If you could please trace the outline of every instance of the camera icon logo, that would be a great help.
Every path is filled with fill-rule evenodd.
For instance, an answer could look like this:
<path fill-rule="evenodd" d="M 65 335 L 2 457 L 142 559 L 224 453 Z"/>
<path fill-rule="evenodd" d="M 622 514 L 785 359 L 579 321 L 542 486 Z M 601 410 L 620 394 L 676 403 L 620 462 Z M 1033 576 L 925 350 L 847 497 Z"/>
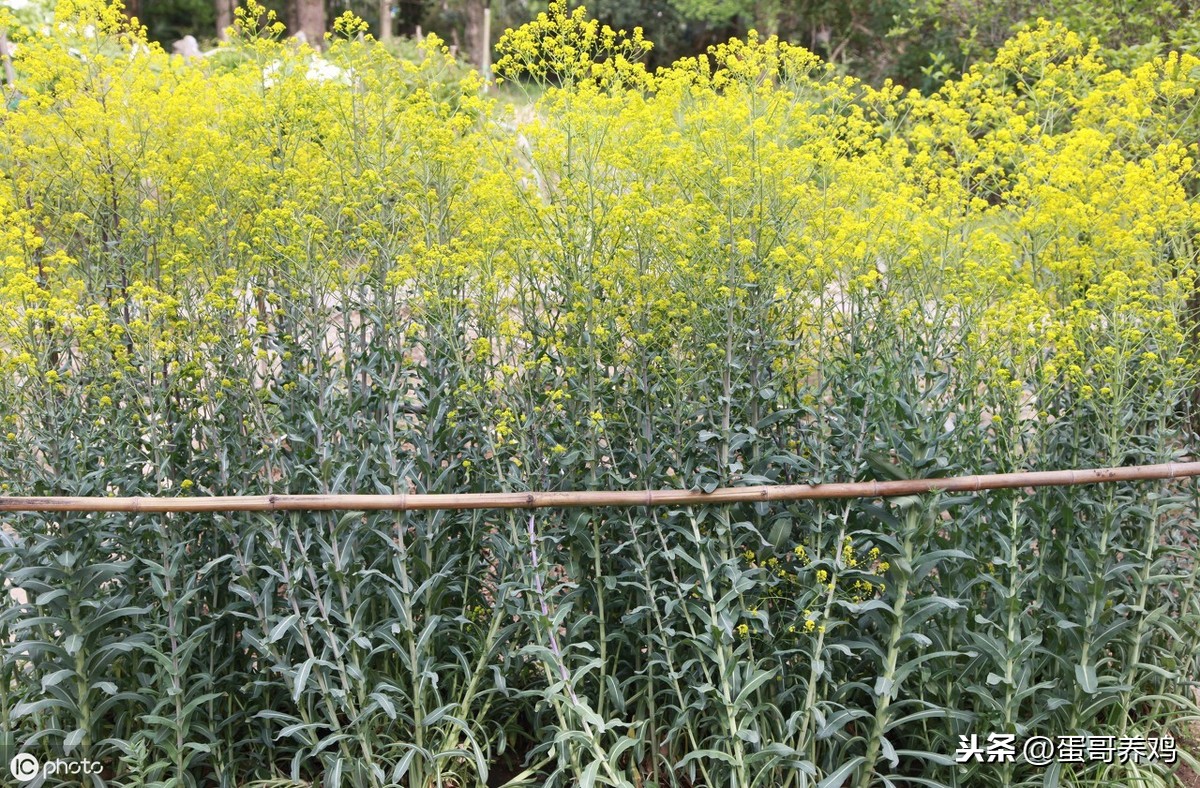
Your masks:
<path fill-rule="evenodd" d="M 37 758 L 31 754 L 25 753 L 20 753 L 10 759 L 8 766 L 11 774 L 18 783 L 26 783 L 31 781 L 39 774 L 41 766 Z"/>

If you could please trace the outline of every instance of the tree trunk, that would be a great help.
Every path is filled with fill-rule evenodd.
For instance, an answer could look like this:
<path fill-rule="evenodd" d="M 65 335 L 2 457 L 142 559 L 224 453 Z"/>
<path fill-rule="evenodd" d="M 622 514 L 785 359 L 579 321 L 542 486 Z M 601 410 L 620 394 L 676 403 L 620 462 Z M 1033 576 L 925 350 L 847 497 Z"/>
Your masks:
<path fill-rule="evenodd" d="M 465 5 L 465 28 L 464 45 L 466 60 L 481 69 L 482 60 L 481 45 L 483 32 L 484 4 L 478 0 L 469 0 Z"/>
<path fill-rule="evenodd" d="M 326 29 L 326 20 L 324 0 L 296 0 L 297 10 L 297 24 L 298 30 L 304 33 L 309 44 L 316 49 L 323 48 Z"/>
<path fill-rule="evenodd" d="M 482 30 L 480 60 L 480 72 L 485 80 L 490 81 L 492 77 L 491 70 L 491 57 L 492 53 L 491 34 L 491 0 L 485 0 Z"/>
<path fill-rule="evenodd" d="M 285 26 L 288 35 L 294 35 L 301 30 L 299 22 L 299 5 L 304 0 L 287 0 L 284 7 L 283 16 L 282 20 Z"/>
<path fill-rule="evenodd" d="M 778 35 L 781 9 L 778 3 L 773 0 L 762 0 L 754 4 L 753 10 L 754 24 L 763 39 Z"/>
<path fill-rule="evenodd" d="M 393 41 L 392 17 L 391 14 L 391 0 L 378 0 L 378 11 L 380 20 L 379 24 L 380 30 L 379 40 L 385 43 Z"/>
<path fill-rule="evenodd" d="M 233 0 L 214 0 L 217 36 L 219 40 L 224 41 L 228 40 L 227 29 L 233 25 L 233 14 L 234 4 Z"/>

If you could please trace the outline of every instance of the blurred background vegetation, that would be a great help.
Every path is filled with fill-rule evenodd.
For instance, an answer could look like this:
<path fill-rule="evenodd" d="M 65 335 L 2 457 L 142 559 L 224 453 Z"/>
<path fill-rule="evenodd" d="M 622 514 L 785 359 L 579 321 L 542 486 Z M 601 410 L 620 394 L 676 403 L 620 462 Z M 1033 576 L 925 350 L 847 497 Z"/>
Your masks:
<path fill-rule="evenodd" d="M 878 86 L 887 77 L 904 86 L 929 92 L 976 61 L 988 59 L 1010 35 L 1042 18 L 1060 22 L 1086 37 L 1096 36 L 1112 64 L 1129 67 L 1170 50 L 1195 52 L 1200 36 L 1197 0 L 1125 0 L 1103 3 L 1086 0 L 1058 0 L 1054 2 L 963 0 L 590 0 L 589 13 L 614 28 L 641 26 L 654 45 L 649 66 L 663 66 L 753 28 L 805 47 L 856 76 Z M 547 9 L 545 0 L 270 0 L 265 4 L 277 12 L 291 31 L 304 30 L 311 42 L 347 9 L 368 22 L 375 37 L 389 41 L 435 32 L 465 61 L 486 70 L 484 38 L 493 46 L 506 28 L 519 26 Z M 231 22 L 233 0 L 127 0 L 127 11 L 147 26 L 149 37 L 167 46 L 186 35 L 194 35 L 207 49 Z M 1 0 L 21 16 L 50 18 L 55 0 Z"/>

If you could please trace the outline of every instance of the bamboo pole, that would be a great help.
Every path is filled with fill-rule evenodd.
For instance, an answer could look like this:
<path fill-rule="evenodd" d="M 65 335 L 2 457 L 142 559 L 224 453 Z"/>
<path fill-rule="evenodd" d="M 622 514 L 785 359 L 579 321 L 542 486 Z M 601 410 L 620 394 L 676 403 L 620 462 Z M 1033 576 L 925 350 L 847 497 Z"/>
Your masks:
<path fill-rule="evenodd" d="M 719 488 L 710 493 L 676 489 L 609 491 L 586 491 L 373 495 L 279 495 L 163 498 L 153 497 L 24 497 L 0 496 L 0 512 L 116 512 L 139 513 L 266 511 L 329 511 L 515 509 L 582 507 L 689 506 L 743 502 L 892 497 L 934 492 L 976 492 L 986 490 L 1200 477 L 1200 461 L 1125 467 L 1032 472 L 907 480 Z"/>

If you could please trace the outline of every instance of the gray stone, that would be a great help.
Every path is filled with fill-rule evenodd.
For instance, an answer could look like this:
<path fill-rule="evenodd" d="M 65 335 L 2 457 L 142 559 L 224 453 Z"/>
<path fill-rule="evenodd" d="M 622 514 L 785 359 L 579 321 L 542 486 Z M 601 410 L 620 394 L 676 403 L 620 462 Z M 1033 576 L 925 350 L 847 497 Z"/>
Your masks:
<path fill-rule="evenodd" d="M 203 54 L 199 48 L 197 40 L 191 35 L 187 35 L 181 39 L 173 43 L 173 52 L 181 56 L 186 60 L 203 57 Z"/>

